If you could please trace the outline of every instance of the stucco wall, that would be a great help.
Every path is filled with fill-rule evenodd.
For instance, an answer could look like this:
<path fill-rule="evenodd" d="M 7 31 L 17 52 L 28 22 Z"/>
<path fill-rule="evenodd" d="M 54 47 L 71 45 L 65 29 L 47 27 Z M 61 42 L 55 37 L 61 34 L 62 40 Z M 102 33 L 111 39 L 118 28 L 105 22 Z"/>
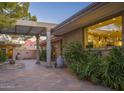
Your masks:
<path fill-rule="evenodd" d="M 18 53 L 20 53 L 19 59 L 36 59 L 37 51 L 35 50 L 20 50 L 14 49 L 13 52 L 13 58 L 16 59 L 17 52 Z"/>
<path fill-rule="evenodd" d="M 77 29 L 68 33 L 67 33 L 63 35 L 62 36 L 62 51 L 65 46 L 66 45 L 70 42 L 74 41 L 78 41 L 82 43 L 83 46 L 83 31 L 82 33 L 83 29 L 82 28 L 78 28 L 80 29 Z"/>
<path fill-rule="evenodd" d="M 61 41 L 59 41 L 54 43 L 53 43 L 55 50 L 56 57 L 59 57 L 61 54 Z"/>

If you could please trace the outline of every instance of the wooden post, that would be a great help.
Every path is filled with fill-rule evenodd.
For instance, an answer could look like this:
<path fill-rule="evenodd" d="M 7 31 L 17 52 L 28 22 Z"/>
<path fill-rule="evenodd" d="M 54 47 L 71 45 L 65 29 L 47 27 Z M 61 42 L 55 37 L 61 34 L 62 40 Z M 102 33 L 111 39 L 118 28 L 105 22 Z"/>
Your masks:
<path fill-rule="evenodd" d="M 36 35 L 36 40 L 37 52 L 36 64 L 40 64 L 40 55 L 39 42 L 39 35 Z"/>
<path fill-rule="evenodd" d="M 16 57 L 14 47 L 13 50 L 13 54 L 12 59 L 15 60 L 16 60 Z"/>
<path fill-rule="evenodd" d="M 87 30 L 88 32 L 87 28 L 83 28 L 83 34 L 82 32 L 83 36 L 83 48 L 87 48 L 86 47 L 88 43 L 88 35 Z"/>
<path fill-rule="evenodd" d="M 122 14 L 122 46 L 124 46 L 124 11 Z"/>
<path fill-rule="evenodd" d="M 47 60 L 46 58 L 48 66 L 51 66 L 51 30 L 49 29 L 48 28 L 46 33 L 47 35 L 47 41 L 46 52 Z"/>

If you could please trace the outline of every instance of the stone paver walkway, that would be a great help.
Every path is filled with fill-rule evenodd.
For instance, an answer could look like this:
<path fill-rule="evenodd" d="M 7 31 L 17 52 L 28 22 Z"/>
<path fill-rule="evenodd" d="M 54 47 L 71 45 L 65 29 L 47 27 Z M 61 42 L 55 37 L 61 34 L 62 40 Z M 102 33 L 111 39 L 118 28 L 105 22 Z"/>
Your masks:
<path fill-rule="evenodd" d="M 26 60 L 24 61 L 20 60 L 19 63 L 21 63 L 25 64 L 25 67 L 18 69 L 8 69 L 0 70 L 0 88 L 1 92 L 3 90 L 9 91 L 7 90 L 20 91 L 38 91 L 38 90 L 45 91 L 64 91 L 64 90 L 69 91 L 77 90 L 77 91 L 81 90 L 88 91 L 94 91 L 98 90 L 100 91 L 104 91 L 113 90 L 99 85 L 95 85 L 87 81 L 83 81 L 76 79 L 78 78 L 67 69 L 62 69 L 56 68 L 58 69 L 52 68 L 46 68 L 45 66 L 41 65 L 39 65 L 35 64 L 35 60 Z"/>

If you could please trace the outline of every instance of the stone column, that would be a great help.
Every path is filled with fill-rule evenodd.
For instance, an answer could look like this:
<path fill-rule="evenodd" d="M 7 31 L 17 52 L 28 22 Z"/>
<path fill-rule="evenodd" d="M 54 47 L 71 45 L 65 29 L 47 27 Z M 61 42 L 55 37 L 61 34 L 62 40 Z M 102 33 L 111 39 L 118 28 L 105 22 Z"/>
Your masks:
<path fill-rule="evenodd" d="M 16 58 L 15 49 L 13 47 L 13 55 L 12 59 L 15 60 L 16 60 Z"/>
<path fill-rule="evenodd" d="M 122 14 L 122 46 L 124 46 L 124 11 Z"/>
<path fill-rule="evenodd" d="M 46 32 L 47 36 L 47 40 L 46 51 L 47 60 L 46 58 L 47 62 L 47 65 L 50 66 L 51 66 L 51 30 L 49 29 L 48 28 Z"/>
<path fill-rule="evenodd" d="M 39 40 L 40 36 L 38 35 L 36 35 L 36 44 L 37 50 L 37 54 L 36 58 L 37 56 L 36 60 L 36 64 L 40 64 L 40 51 L 39 44 Z"/>

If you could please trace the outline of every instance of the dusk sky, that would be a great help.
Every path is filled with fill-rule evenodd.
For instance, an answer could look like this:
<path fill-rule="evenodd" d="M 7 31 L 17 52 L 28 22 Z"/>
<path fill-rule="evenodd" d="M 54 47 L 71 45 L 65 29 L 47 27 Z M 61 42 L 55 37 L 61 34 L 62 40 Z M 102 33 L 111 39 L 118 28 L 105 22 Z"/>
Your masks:
<path fill-rule="evenodd" d="M 47 2 L 40 2 L 40 3 L 38 2 L 34 3 L 36 2 L 32 2 L 31 4 L 30 2 L 29 12 L 30 10 L 31 14 L 37 16 L 38 21 L 43 22 L 50 22 L 59 24 L 60 23 L 66 19 L 71 16 L 75 13 L 89 5 L 91 3 L 85 2 L 51 2 L 53 3 Z"/>

